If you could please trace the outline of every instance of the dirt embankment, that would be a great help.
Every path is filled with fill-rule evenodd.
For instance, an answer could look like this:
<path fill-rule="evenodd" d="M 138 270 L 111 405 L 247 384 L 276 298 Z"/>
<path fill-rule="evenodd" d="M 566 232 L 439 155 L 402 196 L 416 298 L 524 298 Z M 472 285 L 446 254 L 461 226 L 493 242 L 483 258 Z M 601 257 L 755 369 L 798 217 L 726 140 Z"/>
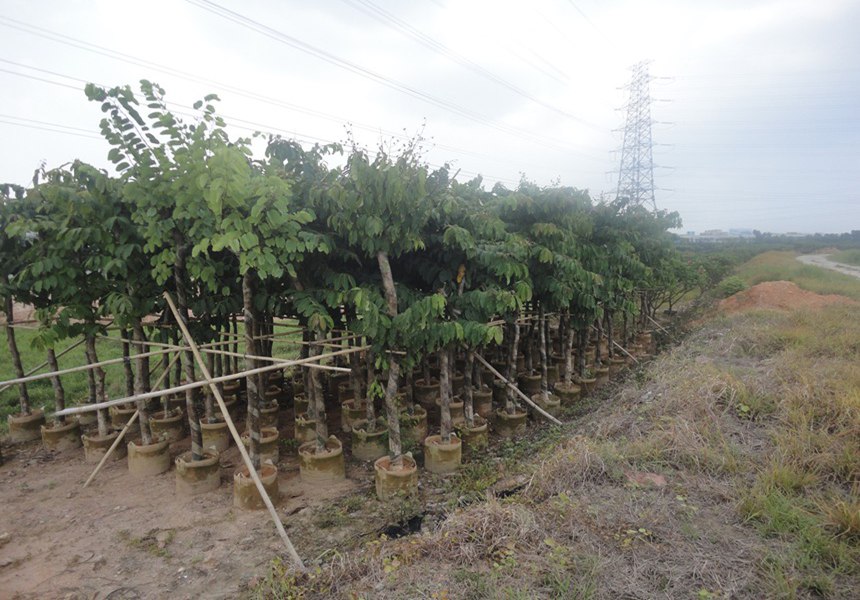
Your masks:
<path fill-rule="evenodd" d="M 791 310 L 801 308 L 815 309 L 834 304 L 858 304 L 853 300 L 841 295 L 823 295 L 801 289 L 794 283 L 787 281 L 774 281 L 761 283 L 721 301 L 718 307 L 724 312 L 736 312 L 750 309 L 765 308 L 783 310 Z"/>

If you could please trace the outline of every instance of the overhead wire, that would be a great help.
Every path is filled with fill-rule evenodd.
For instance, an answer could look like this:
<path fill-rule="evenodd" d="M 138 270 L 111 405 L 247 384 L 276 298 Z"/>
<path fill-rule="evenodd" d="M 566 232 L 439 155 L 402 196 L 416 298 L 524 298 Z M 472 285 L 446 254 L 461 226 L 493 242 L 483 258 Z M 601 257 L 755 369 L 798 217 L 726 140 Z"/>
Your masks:
<path fill-rule="evenodd" d="M 345 70 L 474 122 L 496 130 L 542 146 L 564 151 L 568 149 L 565 142 L 535 134 L 531 131 L 489 118 L 480 113 L 455 103 L 422 91 L 406 83 L 391 78 L 294 37 L 237 12 L 209 0 L 184 0 L 206 11 L 283 44 Z"/>
<path fill-rule="evenodd" d="M 329 144 L 335 142 L 335 140 L 255 122 L 228 115 L 220 114 L 227 126 L 252 132 L 258 132 L 273 135 L 287 134 L 290 138 L 300 142 Z M 46 122 L 17 116 L 0 114 L 0 123 L 65 134 L 87 137 L 94 139 L 104 139 L 98 135 L 87 133 L 89 130 L 78 127 Z M 487 179 L 515 185 L 519 183 L 518 180 L 486 173 L 482 173 L 465 169 L 459 169 L 465 175 L 476 176 L 480 175 Z M 79 91 L 83 89 L 71 85 L 4 69 L 0 69 L 11 74 Z M 174 102 L 166 101 L 168 107 L 178 107 L 184 109 L 195 110 L 192 106 Z M 196 113 L 185 110 L 173 110 L 179 115 L 197 117 Z M 52 74 L 86 84 L 85 80 L 55 73 Z M 428 162 L 429 167 L 440 168 L 444 165 Z M 19 123 L 8 119 L 25 121 L 25 123 Z M 58 129 L 51 129 L 46 126 L 54 127 Z M 44 125 L 40 126 L 32 123 Z M 243 125 L 238 123 L 247 123 Z"/>
<path fill-rule="evenodd" d="M 581 124 L 600 130 L 602 128 L 565 110 L 544 101 L 515 84 L 494 73 L 413 26 L 370 0 L 341 0 L 346 4 L 388 26 L 457 64 L 464 67 L 477 74 L 542 107 Z"/>
<path fill-rule="evenodd" d="M 272 135 L 285 135 L 294 138 L 298 141 L 315 143 L 320 142 L 326 144 L 334 143 L 337 141 L 281 127 L 253 121 L 225 114 L 219 113 L 228 125 L 248 131 L 266 133 Z M 84 86 L 88 83 L 95 83 L 103 87 L 105 85 L 50 70 L 30 66 L 0 58 L 0 62 L 5 62 L 79 83 L 81 87 L 28 74 L 0 68 L 0 71 L 21 77 L 78 91 L 82 91 Z M 485 178 L 508 183 L 518 183 L 518 181 L 501 176 L 485 174 Z M 191 106 L 166 100 L 167 105 L 193 110 Z M 479 175 L 478 172 L 460 169 L 465 174 Z M 180 114 L 194 117 L 194 113 L 175 111 Z M 431 139 L 426 141 L 430 144 L 436 146 Z M 241 125 L 237 123 L 244 123 L 254 127 Z M 437 168 L 442 165 L 431 165 Z"/>
<path fill-rule="evenodd" d="M 150 69 L 176 77 L 201 83 L 253 100 L 284 108 L 340 124 L 348 123 L 358 129 L 407 140 L 409 136 L 314 109 L 255 92 L 227 83 L 211 79 L 186 71 L 151 61 L 89 42 L 35 25 L 0 15 L 0 25 L 56 42 L 119 61 Z M 487 154 L 438 143 L 437 147 L 475 156 L 487 156 Z M 570 148 L 567 152 L 596 160 L 602 160 L 593 154 Z M 11 64 L 27 67 L 9 60 L 0 59 Z"/>

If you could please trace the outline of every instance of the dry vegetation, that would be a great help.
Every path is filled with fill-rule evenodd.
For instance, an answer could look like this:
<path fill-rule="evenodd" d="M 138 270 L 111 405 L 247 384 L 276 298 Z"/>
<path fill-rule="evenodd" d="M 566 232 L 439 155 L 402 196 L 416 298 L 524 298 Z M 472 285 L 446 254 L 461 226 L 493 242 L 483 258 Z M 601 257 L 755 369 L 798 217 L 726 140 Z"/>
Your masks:
<path fill-rule="evenodd" d="M 848 598 L 860 588 L 860 328 L 854 306 L 835 305 L 816 310 L 780 311 L 757 310 L 718 316 L 591 406 L 592 410 L 519 452 L 529 456 L 522 470 L 531 475 L 523 489 L 503 499 L 484 491 L 495 478 L 473 488 L 487 495 L 484 500 L 451 510 L 439 524 L 398 540 L 375 539 L 348 553 L 321 560 L 312 576 L 287 577 L 281 564 L 249 594 L 260 597 L 513 598 Z M 471 468 L 470 477 L 488 473 L 481 463 Z"/>

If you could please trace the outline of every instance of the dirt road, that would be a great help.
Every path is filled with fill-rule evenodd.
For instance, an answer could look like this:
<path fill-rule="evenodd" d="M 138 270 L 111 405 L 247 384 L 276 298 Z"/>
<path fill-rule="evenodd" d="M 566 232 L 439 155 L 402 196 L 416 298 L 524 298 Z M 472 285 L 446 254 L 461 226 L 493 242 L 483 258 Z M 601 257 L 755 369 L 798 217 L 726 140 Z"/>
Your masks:
<path fill-rule="evenodd" d="M 800 255 L 796 259 L 805 264 L 816 266 L 836 271 L 848 275 L 860 278 L 860 267 L 842 264 L 829 260 L 828 255 L 810 254 L 812 255 Z"/>

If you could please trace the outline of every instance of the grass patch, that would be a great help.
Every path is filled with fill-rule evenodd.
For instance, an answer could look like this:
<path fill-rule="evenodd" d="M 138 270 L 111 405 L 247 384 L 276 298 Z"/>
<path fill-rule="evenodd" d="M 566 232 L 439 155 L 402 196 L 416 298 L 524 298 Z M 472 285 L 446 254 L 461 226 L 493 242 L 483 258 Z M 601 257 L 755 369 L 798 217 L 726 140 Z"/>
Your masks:
<path fill-rule="evenodd" d="M 154 556 L 162 558 L 170 558 L 171 556 L 168 547 L 174 540 L 176 532 L 172 529 L 165 530 L 153 529 L 145 535 L 141 537 L 132 536 L 128 530 L 122 530 L 116 535 L 120 540 L 129 546 L 146 552 Z"/>
<path fill-rule="evenodd" d="M 36 335 L 35 330 L 16 327 L 16 339 L 25 373 L 45 361 L 47 357 L 44 351 L 33 348 L 32 343 Z M 88 394 L 87 372 L 83 371 L 62 376 L 67 406 L 71 406 L 86 403 Z M 27 387 L 33 409 L 46 407 L 46 412 L 54 410 L 54 392 L 49 378 L 30 383 Z M 19 393 L 17 385 L 0 393 L 0 432 L 8 431 L 7 416 L 19 412 Z M 125 391 L 125 381 L 122 363 L 104 367 L 106 375 L 106 392 L 110 398 L 120 397 Z M 0 345 L 0 381 L 16 378 L 8 346 L 5 341 L 6 333 L 4 324 L 3 341 Z M 86 359 L 84 345 L 82 344 L 57 360 L 61 370 L 86 364 Z M 116 359 L 122 356 L 121 344 L 117 342 L 98 340 L 97 351 L 100 360 Z M 78 341 L 76 339 L 63 341 L 57 348 L 58 353 Z"/>
<path fill-rule="evenodd" d="M 24 370 L 28 372 L 46 360 L 46 353 L 33 347 L 36 330 L 16 326 L 16 339 Z M 86 404 L 88 396 L 88 380 L 86 371 L 82 371 L 62 376 L 67 406 Z M 54 392 L 49 378 L 30 383 L 27 387 L 33 408 L 46 408 L 46 413 L 54 410 Z M 110 400 L 126 396 L 125 376 L 122 362 L 104 367 L 106 375 L 106 392 Z M 0 393 L 0 433 L 8 432 L 7 417 L 19 411 L 19 393 L 17 385 Z M 272 355 L 279 358 L 298 358 L 298 348 L 296 342 L 301 342 L 301 333 L 295 333 L 275 339 Z M 118 332 L 111 332 L 110 341 L 100 337 L 97 342 L 97 353 L 100 361 L 121 358 L 122 349 Z M 0 382 L 16 378 L 6 339 L 5 324 L 2 332 L 3 340 L 0 344 Z M 85 347 L 81 344 L 65 355 L 57 358 L 60 370 L 86 365 Z M 151 357 L 152 383 L 161 373 L 158 363 L 160 357 Z M 56 349 L 57 354 L 76 343 L 80 338 L 61 341 Z M 48 372 L 45 367 L 40 373 Z M 290 327 L 289 321 L 285 326 Z"/>
<path fill-rule="evenodd" d="M 860 266 L 860 249 L 851 249 L 849 250 L 844 250 L 828 256 L 831 261 L 854 266 Z"/>
<path fill-rule="evenodd" d="M 770 251 L 760 254 L 738 268 L 736 275 L 750 287 L 766 281 L 778 281 L 785 280 L 793 282 L 803 289 L 822 294 L 837 294 L 860 300 L 860 279 L 823 268 L 804 264 L 797 261 L 793 252 Z"/>

